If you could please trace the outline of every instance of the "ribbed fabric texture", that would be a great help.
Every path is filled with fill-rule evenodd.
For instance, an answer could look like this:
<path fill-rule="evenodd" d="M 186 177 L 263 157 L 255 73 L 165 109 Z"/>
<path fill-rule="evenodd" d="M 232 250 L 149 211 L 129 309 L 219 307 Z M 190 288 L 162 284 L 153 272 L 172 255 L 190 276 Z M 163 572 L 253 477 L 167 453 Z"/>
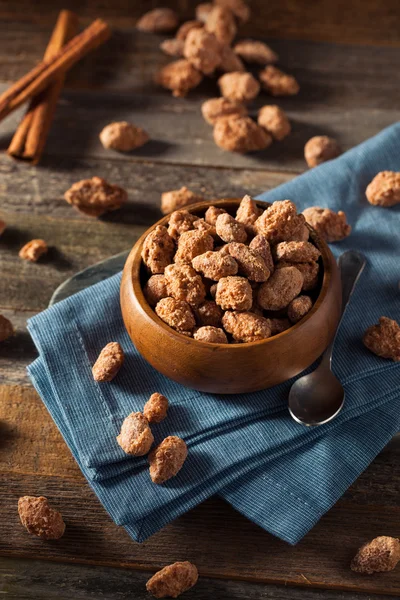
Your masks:
<path fill-rule="evenodd" d="M 346 389 L 346 404 L 338 418 L 322 427 L 309 429 L 294 422 L 287 413 L 287 396 L 292 380 L 267 391 L 244 395 L 211 395 L 189 390 L 165 378 L 144 361 L 132 344 L 123 326 L 119 304 L 119 274 L 65 300 L 30 320 L 29 328 L 40 357 L 28 368 L 31 378 L 91 486 L 116 523 L 124 526 L 137 541 L 142 541 L 166 524 L 217 492 L 238 510 L 267 530 L 290 543 L 296 543 L 336 501 L 398 430 L 400 425 L 400 365 L 377 357 L 366 350 L 361 341 L 364 330 L 382 315 L 399 320 L 400 207 L 389 209 L 369 206 L 364 189 L 376 173 L 382 170 L 400 170 L 400 123 L 341 156 L 260 197 L 269 201 L 290 198 L 300 209 L 316 205 L 345 211 L 354 230 L 348 239 L 331 247 L 336 255 L 350 248 L 361 250 L 369 260 L 346 314 L 336 341 L 333 368 Z M 149 477 L 146 458 L 131 458 L 122 452 L 115 440 L 125 415 L 140 410 L 153 391 L 164 393 L 170 400 L 168 419 L 152 428 L 156 443 L 173 433 L 185 439 L 189 449 L 188 459 L 179 475 L 162 486 L 153 485 Z M 119 341 L 126 352 L 125 364 L 114 381 L 100 384 L 93 381 L 91 368 L 100 350 L 110 341 Z"/>

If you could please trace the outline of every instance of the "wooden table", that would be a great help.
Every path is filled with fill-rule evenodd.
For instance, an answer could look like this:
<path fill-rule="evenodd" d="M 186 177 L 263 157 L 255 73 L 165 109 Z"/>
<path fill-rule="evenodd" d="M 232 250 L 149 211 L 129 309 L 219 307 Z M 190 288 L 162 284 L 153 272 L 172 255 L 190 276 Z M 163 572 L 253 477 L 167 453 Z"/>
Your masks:
<path fill-rule="evenodd" d="M 308 138 L 316 134 L 333 134 L 347 150 L 400 118 L 400 12 L 397 0 L 340 2 L 274 1 L 253 0 L 254 20 L 242 30 L 244 35 L 267 36 L 281 57 L 281 65 L 297 76 L 302 87 L 299 96 L 278 101 L 293 121 L 293 135 L 262 153 L 246 157 L 223 152 L 213 144 L 211 131 L 198 110 L 203 99 L 216 94 L 215 82 L 208 81 L 186 99 L 174 99 L 151 82 L 154 71 L 169 60 L 158 51 L 159 37 L 136 33 L 134 23 L 149 1 L 107 0 L 101 2 L 68 2 L 68 8 L 79 11 L 85 23 L 97 15 L 108 19 L 116 28 L 111 41 L 76 67 L 69 76 L 41 165 L 35 168 L 0 155 L 0 211 L 8 226 L 0 242 L 0 311 L 14 322 L 18 334 L 0 347 L 0 591 L 7 599 L 101 599 L 146 598 L 145 582 L 151 572 L 172 561 L 189 559 L 198 565 L 202 579 L 187 598 L 356 600 L 360 595 L 377 600 L 388 594 L 400 597 L 400 569 L 371 577 L 358 576 L 349 570 L 349 560 L 362 542 L 378 535 L 400 535 L 400 445 L 390 444 L 320 523 L 294 548 L 265 533 L 219 499 L 209 500 L 140 545 L 114 525 L 90 489 L 26 375 L 25 368 L 37 355 L 25 327 L 27 318 L 45 308 L 55 287 L 76 271 L 130 247 L 142 230 L 159 217 L 160 192 L 185 185 L 209 198 L 258 193 L 286 181 L 305 169 L 302 150 Z M 58 10 L 65 4 L 59 0 L 0 2 L 0 91 L 40 60 Z M 129 203 L 124 209 L 97 221 L 80 215 L 63 201 L 63 193 L 74 181 L 98 174 L 128 189 Z M 47 495 L 61 510 L 69 527 L 59 543 L 45 543 L 28 535 L 19 523 L 16 507 L 19 495 Z M 127 119 L 147 128 L 153 141 L 135 153 L 123 155 L 104 150 L 98 140 L 98 133 L 108 121 Z M 36 237 L 44 238 L 52 248 L 47 258 L 36 265 L 22 262 L 17 254 L 24 242 Z M 21 112 L 1 123 L 0 144 L 5 150 Z M 179 0 L 169 3 L 190 18 L 195 3 Z M 257 107 L 270 100 L 264 95 Z"/>

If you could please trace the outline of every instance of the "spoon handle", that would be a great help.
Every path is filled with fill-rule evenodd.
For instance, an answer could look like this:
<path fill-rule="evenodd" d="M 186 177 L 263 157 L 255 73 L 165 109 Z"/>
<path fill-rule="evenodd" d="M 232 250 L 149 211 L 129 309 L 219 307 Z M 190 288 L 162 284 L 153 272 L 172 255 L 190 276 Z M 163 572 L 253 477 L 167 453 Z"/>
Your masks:
<path fill-rule="evenodd" d="M 366 257 L 361 253 L 350 249 L 339 256 L 338 263 L 340 273 L 342 289 L 342 314 L 334 337 L 332 341 L 325 351 L 321 362 L 331 364 L 333 348 L 339 327 L 348 304 L 359 278 L 366 264 Z"/>

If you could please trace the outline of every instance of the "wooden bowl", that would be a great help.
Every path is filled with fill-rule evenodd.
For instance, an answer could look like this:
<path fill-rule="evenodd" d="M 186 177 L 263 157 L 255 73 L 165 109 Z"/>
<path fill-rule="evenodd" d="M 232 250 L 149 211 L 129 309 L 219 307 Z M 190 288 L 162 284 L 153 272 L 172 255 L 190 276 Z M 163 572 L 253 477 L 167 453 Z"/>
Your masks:
<path fill-rule="evenodd" d="M 141 288 L 146 279 L 146 271 L 141 259 L 142 246 L 147 235 L 158 225 L 166 225 L 169 219 L 167 215 L 146 231 L 134 246 L 125 264 L 121 286 L 121 306 L 125 326 L 136 348 L 153 367 L 166 376 L 183 385 L 204 392 L 235 394 L 265 389 L 280 383 L 300 373 L 317 359 L 332 340 L 339 321 L 341 309 L 341 286 L 338 269 L 334 258 L 326 243 L 310 227 L 310 237 L 321 253 L 321 285 L 319 294 L 311 311 L 297 324 L 280 334 L 265 340 L 243 344 L 212 344 L 198 341 L 176 332 L 163 322 L 148 304 Z M 195 204 L 184 208 L 195 214 L 203 216 L 206 209 L 211 205 L 223 208 L 234 215 L 239 204 L 240 199 L 227 199 Z M 264 208 L 268 205 L 258 200 L 257 205 Z"/>

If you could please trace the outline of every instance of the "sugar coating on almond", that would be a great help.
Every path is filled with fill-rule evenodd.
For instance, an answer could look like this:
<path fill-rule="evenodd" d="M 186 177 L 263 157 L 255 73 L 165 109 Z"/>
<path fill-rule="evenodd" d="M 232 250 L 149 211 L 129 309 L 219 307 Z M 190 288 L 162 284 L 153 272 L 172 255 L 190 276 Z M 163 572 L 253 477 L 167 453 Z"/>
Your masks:
<path fill-rule="evenodd" d="M 275 271 L 268 281 L 261 285 L 257 295 L 258 304 L 265 310 L 270 310 L 275 311 L 280 310 L 288 306 L 291 301 L 300 293 L 303 283 L 303 276 L 299 270 L 294 267 L 286 267 Z"/>
<path fill-rule="evenodd" d="M 310 168 L 315 167 L 322 163 L 335 158 L 342 153 L 341 149 L 337 141 L 333 138 L 326 136 L 313 136 L 306 144 L 304 150 L 304 154 L 307 164 Z"/>
<path fill-rule="evenodd" d="M 156 83 L 157 83 L 163 87 L 172 91 L 173 96 L 178 97 L 185 97 L 189 91 L 199 85 L 203 78 L 202 73 L 196 69 L 187 59 L 181 59 L 165 65 L 158 73 L 155 78 Z"/>
<path fill-rule="evenodd" d="M 170 436 L 166 438 L 150 453 L 148 458 L 150 466 L 150 476 L 153 482 L 157 484 L 161 484 L 177 475 L 186 460 L 188 453 L 186 443 L 180 438 L 176 436 Z"/>
<path fill-rule="evenodd" d="M 254 63 L 264 65 L 277 62 L 278 56 L 268 45 L 262 42 L 250 39 L 243 39 L 236 43 L 233 50 L 245 61 L 249 63 Z"/>
<path fill-rule="evenodd" d="M 275 201 L 271 206 L 266 209 L 255 222 L 254 227 L 257 233 L 265 236 L 269 243 L 278 243 L 287 239 L 296 232 L 299 227 L 303 225 L 305 218 L 301 215 L 297 215 L 296 205 L 289 200 Z"/>
<path fill-rule="evenodd" d="M 205 219 L 201 218 L 200 219 L 196 219 L 193 224 L 193 228 L 196 230 L 207 234 L 214 238 L 217 238 L 216 228 L 205 221 Z"/>
<path fill-rule="evenodd" d="M 196 230 L 192 231 L 188 231 L 181 234 L 178 241 L 178 248 L 174 258 L 176 263 L 186 263 L 191 264 L 193 259 L 197 256 L 213 249 L 214 243 L 213 238 L 208 233 L 201 231 Z"/>
<path fill-rule="evenodd" d="M 179 21 L 176 12 L 169 8 L 157 8 L 146 12 L 137 22 L 135 27 L 141 31 L 159 33 L 169 32 L 177 28 Z"/>
<path fill-rule="evenodd" d="M 247 103 L 254 99 L 258 94 L 260 90 L 260 84 L 250 73 L 236 72 L 231 72 L 223 75 L 219 78 L 218 83 L 222 96 L 234 102 Z"/>
<path fill-rule="evenodd" d="M 235 37 L 237 30 L 235 19 L 231 11 L 221 6 L 214 6 L 209 13 L 205 25 L 205 29 L 210 33 L 214 34 L 219 43 L 230 45 Z"/>
<path fill-rule="evenodd" d="M 19 257 L 30 262 L 37 262 L 42 256 L 48 252 L 48 247 L 45 241 L 41 239 L 35 239 L 30 241 L 22 247 L 19 253 Z"/>
<path fill-rule="evenodd" d="M 210 206 L 206 211 L 204 217 L 206 222 L 214 226 L 216 225 L 216 221 L 219 215 L 227 212 L 226 211 L 226 210 L 214 206 Z"/>
<path fill-rule="evenodd" d="M 257 253 L 257 251 L 251 249 L 243 243 L 231 242 L 228 247 L 230 256 L 234 258 L 238 266 L 238 273 L 243 276 L 247 277 L 250 281 L 257 282 L 266 282 L 270 276 L 270 271 L 261 255 Z"/>
<path fill-rule="evenodd" d="M 282 242 L 277 244 L 274 249 L 274 255 L 277 261 L 283 260 L 295 263 L 317 261 L 321 254 L 319 250 L 310 242 L 299 242 L 291 241 L 289 242 Z"/>
<path fill-rule="evenodd" d="M 351 563 L 351 569 L 356 572 L 366 574 L 372 574 L 375 572 L 385 572 L 393 570 L 397 565 L 400 560 L 400 540 L 387 536 L 380 536 L 361 546 Z"/>
<path fill-rule="evenodd" d="M 144 406 L 143 414 L 149 423 L 159 423 L 166 418 L 169 404 L 168 399 L 163 395 L 157 392 L 156 392 L 151 395 L 149 399 Z"/>
<path fill-rule="evenodd" d="M 269 146 L 272 142 L 272 138 L 264 129 L 260 127 L 249 117 L 231 117 L 218 119 L 215 125 L 213 133 L 214 140 L 217 145 L 224 150 L 232 152 L 244 153 L 263 150 Z"/>
<path fill-rule="evenodd" d="M 249 245 L 250 250 L 257 252 L 261 256 L 270 272 L 271 274 L 274 270 L 274 264 L 270 245 L 268 241 L 264 235 L 258 234 L 251 241 Z"/>
<path fill-rule="evenodd" d="M 169 235 L 165 226 L 158 225 L 148 234 L 143 244 L 141 256 L 143 261 L 152 274 L 163 274 L 165 269 L 172 261 L 175 249 L 175 244 L 173 239 Z"/>
<path fill-rule="evenodd" d="M 229 276 L 219 280 L 217 285 L 216 292 L 215 301 L 223 310 L 248 311 L 252 307 L 253 301 L 253 292 L 250 283 L 246 278 L 237 276 Z"/>
<path fill-rule="evenodd" d="M 246 70 L 245 66 L 243 62 L 240 58 L 233 50 L 230 46 L 226 44 L 222 44 L 220 47 L 220 61 L 219 70 L 225 73 L 236 72 L 245 72 Z"/>
<path fill-rule="evenodd" d="M 195 332 L 193 336 L 195 340 L 200 341 L 211 343 L 220 343 L 224 344 L 228 343 L 226 335 L 223 329 L 212 326 L 202 326 Z"/>
<path fill-rule="evenodd" d="M 351 231 L 351 226 L 347 223 L 346 214 L 342 211 L 335 212 L 328 208 L 323 208 L 315 206 L 317 207 L 310 207 L 304 210 L 303 214 L 307 222 L 324 240 L 330 243 L 340 241 L 350 235 Z"/>
<path fill-rule="evenodd" d="M 294 324 L 301 320 L 312 308 L 312 301 L 309 296 L 301 295 L 291 301 L 288 306 L 287 312 L 290 322 Z"/>
<path fill-rule="evenodd" d="M 390 207 L 394 206 L 400 202 L 400 172 L 386 171 L 382 171 L 375 176 L 366 189 L 366 195 L 370 204 L 385 207 Z"/>
<path fill-rule="evenodd" d="M 173 190 L 162 193 L 161 198 L 161 209 L 163 214 L 167 214 L 179 209 L 185 206 L 199 202 L 203 201 L 205 199 L 198 194 L 190 190 L 185 186 L 184 186 L 177 190 Z"/>
<path fill-rule="evenodd" d="M 400 360 L 400 325 L 394 320 L 384 316 L 383 316 L 379 318 L 379 323 L 368 328 L 364 335 L 363 340 L 364 345 L 372 352 L 380 357 L 390 359 L 396 362 Z"/>
<path fill-rule="evenodd" d="M 38 497 L 30 496 L 25 496 L 18 499 L 18 512 L 22 524 L 27 530 L 31 534 L 46 540 L 56 540 L 61 538 L 65 531 L 65 525 L 61 513 L 50 507 L 49 503 L 47 498 L 42 496 Z"/>
<path fill-rule="evenodd" d="M 135 456 L 144 456 L 149 452 L 154 440 L 149 424 L 148 419 L 140 412 L 133 412 L 126 417 L 122 424 L 120 433 L 116 438 L 119 445 L 125 453 Z"/>
<path fill-rule="evenodd" d="M 222 322 L 224 329 L 233 336 L 234 339 L 239 342 L 247 343 L 269 338 L 271 334 L 271 330 L 269 320 L 252 312 L 236 312 L 226 311 L 223 317 Z"/>
<path fill-rule="evenodd" d="M 161 274 L 156 274 L 158 275 L 153 275 L 149 278 L 144 287 L 143 290 L 145 297 L 150 306 L 155 307 L 159 300 L 168 296 L 167 288 L 165 278 L 165 276 Z"/>
<path fill-rule="evenodd" d="M 194 315 L 190 306 L 186 301 L 176 299 L 171 297 L 167 297 L 160 300 L 156 306 L 155 309 L 156 314 L 166 323 L 171 327 L 180 333 L 191 332 L 196 325 Z"/>
<path fill-rule="evenodd" d="M 160 43 L 160 48 L 166 55 L 174 57 L 183 57 L 184 43 L 182 39 L 170 38 L 172 39 L 167 39 Z"/>
<path fill-rule="evenodd" d="M 192 29 L 187 36 L 184 45 L 184 55 L 187 60 L 189 60 L 194 67 L 206 75 L 211 75 L 220 64 L 220 46 L 218 41 L 214 35 L 203 29 Z"/>
<path fill-rule="evenodd" d="M 160 598 L 169 597 L 176 598 L 196 584 L 198 579 L 198 572 L 195 565 L 187 561 L 183 562 L 176 562 L 163 568 L 152 576 L 148 581 L 145 588 L 156 598 Z"/>
<path fill-rule="evenodd" d="M 273 96 L 281 96 L 296 95 L 300 89 L 298 82 L 294 77 L 285 73 L 279 69 L 271 65 L 269 65 L 259 73 L 259 78 L 264 89 Z"/>
<path fill-rule="evenodd" d="M 314 290 L 318 283 L 319 269 L 319 263 L 315 261 L 302 263 L 298 262 L 282 261 L 284 260 L 276 262 L 275 268 L 278 269 L 289 267 L 294 267 L 302 273 L 303 277 L 303 282 L 302 291 L 309 291 Z"/>
<path fill-rule="evenodd" d="M 247 22 L 250 18 L 250 8 L 245 0 L 215 0 L 215 4 L 223 7 L 231 11 L 239 22 L 239 23 L 243 23 Z"/>
<path fill-rule="evenodd" d="M 89 216 L 97 217 L 109 211 L 113 211 L 118 209 L 127 202 L 127 192 L 122 188 L 116 185 L 109 183 L 102 178 L 96 176 L 89 179 L 79 181 L 73 184 L 70 189 L 65 192 L 64 196 L 65 200 L 81 212 Z"/>
<path fill-rule="evenodd" d="M 229 100 L 223 97 L 209 99 L 204 102 L 201 107 L 203 118 L 210 124 L 214 126 L 218 118 L 232 116 L 247 116 L 247 109 L 243 104 Z"/>
<path fill-rule="evenodd" d="M 236 220 L 243 224 L 249 236 L 255 234 L 254 224 L 257 219 L 262 213 L 262 209 L 258 208 L 256 203 L 249 195 L 245 195 L 241 201 L 236 214 Z"/>
<path fill-rule="evenodd" d="M 0 315 L 0 342 L 4 341 L 8 339 L 12 336 L 14 335 L 14 328 L 10 320 L 5 317 L 2 315 Z"/>
<path fill-rule="evenodd" d="M 281 108 L 276 105 L 265 105 L 258 111 L 258 124 L 271 134 L 274 139 L 280 141 L 290 134 L 291 130 L 291 126 L 288 118 L 285 112 Z"/>
<path fill-rule="evenodd" d="M 109 342 L 102 350 L 92 368 L 92 372 L 94 380 L 99 382 L 110 381 L 115 377 L 123 364 L 124 360 L 124 353 L 121 345 L 117 342 Z"/>
<path fill-rule="evenodd" d="M 193 259 L 192 264 L 195 270 L 202 274 L 205 277 L 214 281 L 219 281 L 221 278 L 236 274 L 238 271 L 238 264 L 230 255 L 222 255 L 220 252 L 209 251 L 200 255 L 199 255 Z"/>
<path fill-rule="evenodd" d="M 192 266 L 184 263 L 182 264 L 171 264 L 167 266 L 164 273 L 168 295 L 178 300 L 183 300 L 192 306 L 197 306 L 204 301 L 206 294 L 205 286 L 201 277 Z"/>
<path fill-rule="evenodd" d="M 129 152 L 144 145 L 149 139 L 147 132 L 143 129 L 131 123 L 124 121 L 119 122 L 114 122 L 104 127 L 99 136 L 102 144 L 105 148 L 112 149 L 123 152 Z"/>
<path fill-rule="evenodd" d="M 226 213 L 221 215 L 217 218 L 216 225 L 216 230 L 218 235 L 223 241 L 228 242 L 245 242 L 247 239 L 247 234 L 244 225 L 235 219 L 229 214 Z"/>
<path fill-rule="evenodd" d="M 168 234 L 177 242 L 182 233 L 189 231 L 194 229 L 194 222 L 199 219 L 197 216 L 192 214 L 188 211 L 184 209 L 176 210 L 171 213 L 168 224 Z"/>
<path fill-rule="evenodd" d="M 201 3 L 197 5 L 195 11 L 196 19 L 197 19 L 204 24 L 207 21 L 209 14 L 213 8 L 213 3 L 209 3 L 208 2 L 204 3 Z"/>
<path fill-rule="evenodd" d="M 176 39 L 184 42 L 189 32 L 194 29 L 200 29 L 204 27 L 204 22 L 196 19 L 197 20 L 190 20 L 185 22 L 181 25 L 176 33 L 175 37 Z"/>

